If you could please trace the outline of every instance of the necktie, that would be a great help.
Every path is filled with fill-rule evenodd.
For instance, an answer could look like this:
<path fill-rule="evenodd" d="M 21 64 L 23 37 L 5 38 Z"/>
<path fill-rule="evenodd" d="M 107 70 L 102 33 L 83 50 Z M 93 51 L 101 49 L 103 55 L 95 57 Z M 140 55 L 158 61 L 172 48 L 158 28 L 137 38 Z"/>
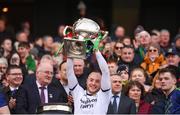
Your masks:
<path fill-rule="evenodd" d="M 117 106 L 117 100 L 118 96 L 116 95 L 114 95 L 113 98 L 114 98 L 113 103 L 113 107 L 114 113 L 117 113 L 117 109 L 118 111 Z"/>
<path fill-rule="evenodd" d="M 41 100 L 41 104 L 44 104 L 45 102 L 45 98 L 44 89 L 47 89 L 44 87 L 39 87 L 41 91 L 40 96 Z"/>
<path fill-rule="evenodd" d="M 14 96 L 17 91 L 17 89 L 15 89 L 11 91 L 12 98 Z"/>

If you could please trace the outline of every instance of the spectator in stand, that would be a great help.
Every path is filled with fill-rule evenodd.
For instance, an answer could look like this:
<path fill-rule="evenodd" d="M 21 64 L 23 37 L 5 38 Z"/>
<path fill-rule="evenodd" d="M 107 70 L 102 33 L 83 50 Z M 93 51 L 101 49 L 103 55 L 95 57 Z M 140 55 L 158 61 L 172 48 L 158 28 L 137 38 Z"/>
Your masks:
<path fill-rule="evenodd" d="M 57 32 L 57 36 L 55 37 L 54 38 L 54 42 L 64 43 L 63 42 L 64 37 L 63 33 L 65 26 L 66 25 L 59 25 Z"/>
<path fill-rule="evenodd" d="M 111 42 L 107 42 L 106 44 L 105 42 L 104 48 L 102 52 L 102 53 L 106 60 L 109 60 L 113 55 L 113 48 L 111 46 Z"/>
<path fill-rule="evenodd" d="M 124 45 L 121 41 L 117 41 L 114 46 L 114 55 L 113 55 L 116 59 L 117 57 L 117 61 L 120 61 L 121 57 L 121 53 L 124 46 Z"/>
<path fill-rule="evenodd" d="M 38 56 L 39 60 L 44 54 L 43 43 L 43 38 L 39 36 L 35 38 L 34 44 L 34 48 L 32 49 L 36 49 L 38 52 Z"/>
<path fill-rule="evenodd" d="M 150 81 L 147 80 L 149 80 L 147 74 L 143 68 L 138 67 L 136 68 L 135 68 L 131 71 L 130 76 L 130 80 L 135 81 L 137 81 L 143 85 L 145 90 L 143 91 L 148 92 L 149 91 L 151 87 L 148 85 L 146 84 Z"/>
<path fill-rule="evenodd" d="M 122 78 L 122 82 L 123 86 L 127 84 L 129 80 L 129 71 L 127 66 L 125 65 L 120 65 L 117 70 L 117 72 L 120 76 Z"/>
<path fill-rule="evenodd" d="M 118 73 L 117 72 L 118 66 L 116 60 L 108 60 L 108 62 L 107 62 L 110 74 L 111 75 Z"/>
<path fill-rule="evenodd" d="M 23 76 L 22 71 L 20 67 L 16 65 L 10 65 L 7 70 L 6 75 L 5 79 L 6 78 L 8 84 L 9 84 L 7 88 L 6 86 L 3 90 L 6 95 L 6 100 L 8 103 L 8 104 L 11 114 L 14 114 L 15 112 L 16 103 L 17 93 L 19 88 L 22 83 L 23 79 Z"/>
<path fill-rule="evenodd" d="M 176 70 L 177 76 L 176 74 L 177 80 L 177 86 L 180 86 L 180 53 L 177 52 L 175 48 L 169 48 L 166 55 L 167 65 L 165 66 L 173 66 L 173 69 Z"/>
<path fill-rule="evenodd" d="M 134 58 L 135 54 L 134 51 L 134 47 L 131 45 L 127 46 L 125 44 L 123 48 L 122 46 L 121 53 L 121 59 L 122 60 L 118 61 L 118 66 L 119 66 L 123 64 L 127 66 L 129 71 L 130 73 L 133 68 L 138 66 L 139 64 L 135 62 Z"/>
<path fill-rule="evenodd" d="M 0 15 L 0 43 L 3 43 L 1 42 L 5 39 L 4 38 L 8 36 L 8 37 L 13 38 L 14 38 L 14 32 L 13 28 L 10 27 L 8 23 L 8 21 L 5 15 Z"/>
<path fill-rule="evenodd" d="M 20 44 L 19 42 L 18 49 L 18 53 L 20 57 L 21 61 L 20 66 L 22 69 L 24 77 L 25 76 L 29 74 L 31 74 L 35 72 L 36 68 L 36 63 L 34 59 L 30 53 L 30 44 L 27 42 L 21 42 Z"/>
<path fill-rule="evenodd" d="M 19 54 L 16 52 L 12 52 L 10 56 L 9 61 L 8 61 L 10 65 L 15 65 L 20 66 L 20 62 L 21 62 Z"/>
<path fill-rule="evenodd" d="M 179 68 L 180 68 L 180 52 L 179 54 L 175 48 L 169 48 L 167 51 L 166 55 L 167 65 L 173 65 Z"/>
<path fill-rule="evenodd" d="M 177 52 L 180 54 L 180 34 L 176 35 L 176 36 L 174 41 Z"/>
<path fill-rule="evenodd" d="M 136 113 L 139 114 L 149 114 L 151 110 L 152 107 L 151 104 L 145 102 L 144 99 L 144 92 L 145 94 L 144 90 L 144 86 L 140 83 L 137 81 L 130 81 L 125 87 L 125 95 L 134 100 L 136 105 Z"/>
<path fill-rule="evenodd" d="M 156 103 L 155 104 L 152 109 L 152 113 L 155 114 L 179 114 L 180 112 L 180 99 L 179 101 L 180 95 L 180 90 L 178 89 L 176 89 L 176 84 L 177 80 L 176 78 L 176 74 L 174 70 L 168 67 L 166 68 L 164 68 L 159 71 L 159 79 L 162 85 L 161 84 L 161 88 L 166 96 L 166 99 L 165 100 L 161 100 Z"/>
<path fill-rule="evenodd" d="M 27 21 L 23 21 L 21 24 L 21 31 L 24 31 L 27 35 L 28 39 L 30 36 L 31 32 L 30 28 L 31 30 L 31 27 L 30 22 L 26 20 Z"/>
<path fill-rule="evenodd" d="M 121 39 L 121 38 L 125 36 L 125 30 L 123 26 L 117 26 L 115 30 L 115 34 L 114 32 L 115 35 L 113 40 L 117 41 Z"/>
<path fill-rule="evenodd" d="M 43 62 L 45 63 L 40 63 L 38 67 L 37 66 L 36 74 L 33 76 L 28 78 L 28 82 L 26 82 L 20 87 L 17 95 L 16 112 L 16 113 L 20 114 L 24 113 L 25 114 L 35 114 L 38 107 L 47 103 L 65 103 L 68 101 L 63 97 L 65 97 L 64 94 L 58 85 L 56 85 L 52 84 L 53 74 L 54 76 L 53 66 L 48 62 Z"/>
<path fill-rule="evenodd" d="M 150 91 L 146 93 L 145 98 L 144 100 L 152 105 L 153 105 L 159 101 L 160 100 L 166 99 L 165 98 L 165 96 L 161 88 L 161 83 L 159 79 L 159 74 L 157 73 L 155 77 L 153 79 L 152 86 L 150 90 L 148 90 Z"/>
<path fill-rule="evenodd" d="M 68 86 L 68 81 L 66 71 L 67 67 L 66 69 L 67 65 L 67 63 L 68 62 L 64 61 L 59 65 L 58 73 L 59 77 L 60 85 L 62 85 L 62 90 L 63 90 L 66 97 L 68 101 L 68 103 L 72 108 L 73 106 L 73 102 L 74 104 L 73 98 L 71 94 L 70 90 Z"/>
<path fill-rule="evenodd" d="M 151 36 L 151 43 L 158 43 L 159 45 L 160 41 L 160 32 L 157 30 L 152 30 L 150 34 Z"/>
<path fill-rule="evenodd" d="M 43 46 L 44 52 L 42 53 L 47 54 L 51 55 L 52 45 L 53 44 L 53 40 L 52 36 L 47 35 L 43 37 Z"/>
<path fill-rule="evenodd" d="M 16 33 L 16 40 L 14 44 L 14 46 L 16 50 L 17 52 L 18 50 L 18 46 L 20 42 L 29 42 L 27 34 L 23 31 L 20 31 Z"/>
<path fill-rule="evenodd" d="M 145 56 L 144 60 L 141 64 L 141 67 L 146 70 L 149 75 L 151 75 L 155 72 L 157 72 L 157 70 L 161 67 L 166 64 L 166 61 L 162 53 L 161 53 L 159 44 L 155 43 L 151 43 L 147 48 L 146 56 Z M 154 77 L 153 75 L 152 77 Z"/>
<path fill-rule="evenodd" d="M 142 31 L 137 35 L 139 35 L 140 43 L 140 44 L 144 49 L 145 53 L 147 48 L 151 42 L 151 38 L 150 34 L 146 31 Z"/>
<path fill-rule="evenodd" d="M 89 73 L 88 68 L 86 68 L 85 63 L 86 62 L 82 59 L 75 59 L 73 60 L 74 66 L 74 71 L 75 75 L 77 78 L 79 85 L 85 89 L 86 87 L 86 83 L 87 77 Z"/>
<path fill-rule="evenodd" d="M 108 112 L 106 113 L 111 114 L 135 114 L 136 112 L 136 107 L 134 101 L 128 97 L 124 95 L 124 93 L 122 91 L 122 87 L 123 83 L 122 78 L 119 74 L 114 74 L 112 75 L 111 76 L 111 80 L 112 94 L 111 101 L 108 108 Z"/>
<path fill-rule="evenodd" d="M 5 79 L 4 80 L 5 76 L 8 66 L 8 62 L 6 58 L 2 57 L 0 59 L 0 89 L 1 89 L 5 86 L 2 84 Z"/>
<path fill-rule="evenodd" d="M 142 33 L 140 32 L 145 31 L 143 27 L 140 25 L 138 25 L 134 32 L 134 37 L 133 44 L 135 51 L 134 50 L 135 54 L 135 57 L 134 58 L 135 62 L 140 63 L 143 61 L 145 53 L 143 52 L 145 52 L 144 47 L 141 46 L 141 41 L 139 33 Z"/>
<path fill-rule="evenodd" d="M 132 43 L 130 36 L 124 36 L 122 39 L 123 44 L 127 45 L 131 45 Z"/>
<path fill-rule="evenodd" d="M 63 87 L 66 94 L 67 95 L 69 95 L 70 91 L 68 87 L 68 82 L 66 72 L 66 63 L 67 65 L 66 61 L 63 61 L 59 66 L 58 74 L 59 76 L 59 80 Z"/>
<path fill-rule="evenodd" d="M 9 59 L 9 57 L 12 51 L 12 38 L 7 37 L 5 38 L 4 39 L 2 43 L 1 42 L 1 47 L 4 48 L 4 55 L 3 56 L 8 59 Z"/>
<path fill-rule="evenodd" d="M 171 47 L 170 40 L 170 32 L 168 30 L 164 29 L 163 28 L 160 32 L 160 44 L 163 55 L 165 55 L 167 53 L 167 49 Z"/>

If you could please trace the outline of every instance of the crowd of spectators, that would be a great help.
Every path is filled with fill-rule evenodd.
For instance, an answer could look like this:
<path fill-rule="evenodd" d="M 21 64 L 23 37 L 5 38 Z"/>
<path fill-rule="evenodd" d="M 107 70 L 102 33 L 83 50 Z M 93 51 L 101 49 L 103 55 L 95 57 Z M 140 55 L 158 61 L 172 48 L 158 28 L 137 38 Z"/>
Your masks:
<path fill-rule="evenodd" d="M 175 37 L 171 35 L 170 31 L 166 29 L 147 31 L 141 25 L 134 29 L 134 36 L 131 37 L 127 35 L 125 28 L 121 26 L 117 26 L 114 32 L 115 36 L 109 36 L 100 42 L 99 49 L 98 49 L 104 58 L 107 64 L 109 71 L 104 73 L 109 74 L 110 79 L 107 78 L 111 84 L 111 95 L 109 101 L 105 100 L 99 106 L 99 100 L 104 99 L 102 91 L 108 89 L 107 85 L 100 82 L 102 78 L 96 81 L 95 85 L 96 89 L 94 92 L 98 92 L 99 97 L 97 103 L 99 108 L 94 108 L 101 113 L 101 111 L 107 111 L 108 114 L 173 114 L 180 114 L 180 32 Z M 68 70 L 67 65 L 67 58 L 62 51 L 55 55 L 59 48 L 63 42 L 63 30 L 66 25 L 60 25 L 58 28 L 58 36 L 46 35 L 37 37 L 32 39 L 30 28 L 32 26 L 27 22 L 22 22 L 22 29 L 17 32 L 12 31 L 7 28 L 6 19 L 4 16 L 0 16 L 0 113 L 12 114 L 16 113 L 21 114 L 23 113 L 30 114 L 36 113 L 39 106 L 49 103 L 66 103 L 77 113 L 82 110 L 75 106 L 79 105 L 77 98 L 80 99 L 82 94 L 84 97 L 84 90 L 88 91 L 93 87 L 88 85 L 90 78 L 94 74 L 94 76 L 102 76 L 103 78 L 103 73 L 96 72 L 95 70 L 99 70 L 99 64 L 100 60 L 96 59 L 95 53 L 85 60 L 81 59 L 75 59 L 71 62 L 73 70 Z M 72 86 L 72 80 L 68 80 L 70 74 L 71 76 L 73 71 L 76 78 L 75 82 Z M 76 81 L 79 84 L 77 88 L 81 90 L 76 90 Z M 86 110 L 80 113 L 86 114 Z M 66 71 L 71 71 L 66 75 Z M 93 96 L 88 94 L 89 98 Z M 71 87 L 67 87 L 69 83 Z M 102 90 L 101 94 L 98 90 Z M 91 110 L 90 113 L 95 114 Z"/>

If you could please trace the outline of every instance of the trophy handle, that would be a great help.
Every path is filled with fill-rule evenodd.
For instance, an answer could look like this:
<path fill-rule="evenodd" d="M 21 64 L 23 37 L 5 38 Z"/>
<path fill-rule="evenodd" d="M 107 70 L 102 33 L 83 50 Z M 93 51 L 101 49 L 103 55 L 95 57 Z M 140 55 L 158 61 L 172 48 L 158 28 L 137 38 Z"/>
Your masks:
<path fill-rule="evenodd" d="M 109 32 L 107 31 L 100 31 L 102 34 L 103 35 L 101 39 L 103 40 L 106 36 L 107 38 L 107 36 Z"/>
<path fill-rule="evenodd" d="M 69 26 L 66 26 L 63 31 L 63 36 L 66 37 L 74 37 L 72 36 L 73 34 L 73 27 Z"/>

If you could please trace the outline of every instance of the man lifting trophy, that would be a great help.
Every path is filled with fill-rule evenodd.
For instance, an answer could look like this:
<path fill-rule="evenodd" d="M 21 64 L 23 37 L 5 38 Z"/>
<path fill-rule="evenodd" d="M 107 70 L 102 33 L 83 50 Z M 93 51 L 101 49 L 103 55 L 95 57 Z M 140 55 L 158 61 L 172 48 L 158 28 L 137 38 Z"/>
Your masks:
<path fill-rule="evenodd" d="M 67 57 L 74 58 L 78 58 L 85 59 L 92 54 L 92 52 L 96 49 L 98 49 L 99 42 L 107 36 L 108 32 L 106 31 L 101 31 L 99 25 L 94 21 L 90 19 L 86 18 L 81 18 L 73 24 L 73 27 L 69 26 L 66 26 L 64 30 L 64 53 Z"/>

